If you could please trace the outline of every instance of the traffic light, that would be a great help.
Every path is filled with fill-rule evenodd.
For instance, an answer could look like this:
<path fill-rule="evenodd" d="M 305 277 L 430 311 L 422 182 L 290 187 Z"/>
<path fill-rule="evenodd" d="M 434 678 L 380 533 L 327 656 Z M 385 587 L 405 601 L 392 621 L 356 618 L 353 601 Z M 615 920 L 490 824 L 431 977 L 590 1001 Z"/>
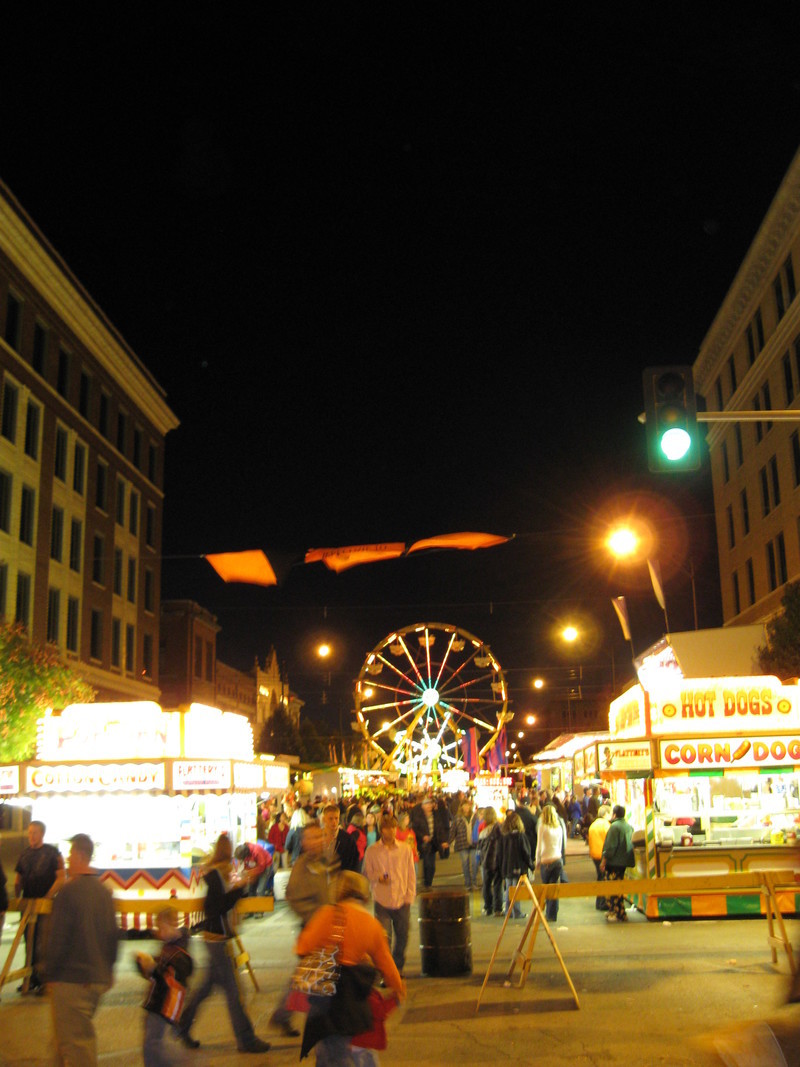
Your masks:
<path fill-rule="evenodd" d="M 696 415 L 696 400 L 691 365 L 647 367 L 643 374 L 647 447 L 649 469 L 656 472 L 697 470 L 700 465 Z"/>

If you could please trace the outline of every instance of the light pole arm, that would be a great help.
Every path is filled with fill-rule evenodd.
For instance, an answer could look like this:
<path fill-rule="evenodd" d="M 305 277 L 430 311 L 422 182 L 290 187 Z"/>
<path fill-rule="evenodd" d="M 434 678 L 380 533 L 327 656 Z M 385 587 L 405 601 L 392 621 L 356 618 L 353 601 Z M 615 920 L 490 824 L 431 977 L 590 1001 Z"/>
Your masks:
<path fill-rule="evenodd" d="M 800 422 L 800 409 L 767 409 L 763 410 L 733 410 L 725 412 L 697 412 L 695 417 L 697 422 L 709 423 L 714 422 Z M 642 424 L 646 424 L 646 415 L 643 411 L 636 420 Z"/>

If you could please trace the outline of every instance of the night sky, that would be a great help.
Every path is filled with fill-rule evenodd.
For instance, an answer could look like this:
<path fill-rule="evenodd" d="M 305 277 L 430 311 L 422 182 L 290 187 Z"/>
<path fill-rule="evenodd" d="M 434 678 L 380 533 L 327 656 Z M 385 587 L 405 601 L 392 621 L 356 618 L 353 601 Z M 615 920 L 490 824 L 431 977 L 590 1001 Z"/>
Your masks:
<path fill-rule="evenodd" d="M 245 669 L 274 643 L 297 692 L 314 708 L 322 682 L 312 645 L 324 634 L 336 645 L 333 680 L 344 704 L 366 653 L 393 629 L 421 621 L 453 622 L 487 641 L 507 672 L 517 708 L 529 709 L 532 672 L 567 661 L 552 635 L 555 624 L 575 613 L 595 635 L 574 660 L 631 663 L 609 597 L 628 595 L 637 653 L 665 630 L 644 566 L 615 571 L 597 544 L 609 521 L 631 507 L 657 518 L 671 629 L 692 628 L 689 564 L 695 565 L 701 627 L 721 623 L 709 472 L 680 476 L 647 473 L 641 371 L 650 364 L 691 363 L 800 142 L 799 20 L 791 4 L 748 13 L 678 3 L 652 13 L 639 4 L 545 14 L 528 4 L 349 5 L 244 9 L 249 18 L 218 5 L 134 6 L 105 23 L 39 6 L 5 26 L 0 84 L 0 175 L 166 391 L 182 427 L 168 437 L 162 596 L 195 599 L 219 616 L 221 659 Z M 296 563 L 307 548 L 413 539 L 463 529 L 515 535 L 511 544 L 475 553 L 445 552 L 363 567 L 340 575 Z M 279 589 L 225 587 L 200 554 L 256 547 L 287 568 Z"/>

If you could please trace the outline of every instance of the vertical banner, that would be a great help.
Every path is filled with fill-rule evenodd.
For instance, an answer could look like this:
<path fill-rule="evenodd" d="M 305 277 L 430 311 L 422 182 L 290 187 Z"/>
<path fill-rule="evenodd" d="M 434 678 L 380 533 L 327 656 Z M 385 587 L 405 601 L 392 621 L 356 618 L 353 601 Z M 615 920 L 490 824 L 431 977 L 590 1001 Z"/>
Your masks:
<path fill-rule="evenodd" d="M 463 735 L 461 739 L 461 745 L 464 767 L 471 779 L 475 777 L 479 770 L 478 748 L 477 741 L 477 729 L 473 727 L 467 730 Z"/>

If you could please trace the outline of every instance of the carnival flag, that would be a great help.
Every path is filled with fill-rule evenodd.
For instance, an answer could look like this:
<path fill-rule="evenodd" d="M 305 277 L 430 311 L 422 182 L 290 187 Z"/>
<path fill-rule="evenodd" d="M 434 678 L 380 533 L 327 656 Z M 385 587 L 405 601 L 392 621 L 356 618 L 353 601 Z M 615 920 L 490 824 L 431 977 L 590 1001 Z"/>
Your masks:
<path fill-rule="evenodd" d="M 618 617 L 625 640 L 631 642 L 631 635 L 626 600 L 624 596 L 612 597 L 612 604 Z"/>
<path fill-rule="evenodd" d="M 461 741 L 461 745 L 464 767 L 470 778 L 474 778 L 478 774 L 479 766 L 477 740 L 477 732 L 474 727 L 468 729 L 462 736 Z"/>
<path fill-rule="evenodd" d="M 666 612 L 665 598 L 659 565 L 657 561 L 648 559 L 647 563 L 655 596 L 662 610 Z"/>
<path fill-rule="evenodd" d="M 487 766 L 490 771 L 497 773 L 506 762 L 506 747 L 507 743 L 505 726 L 502 726 L 498 735 L 497 740 L 487 754 Z"/>

